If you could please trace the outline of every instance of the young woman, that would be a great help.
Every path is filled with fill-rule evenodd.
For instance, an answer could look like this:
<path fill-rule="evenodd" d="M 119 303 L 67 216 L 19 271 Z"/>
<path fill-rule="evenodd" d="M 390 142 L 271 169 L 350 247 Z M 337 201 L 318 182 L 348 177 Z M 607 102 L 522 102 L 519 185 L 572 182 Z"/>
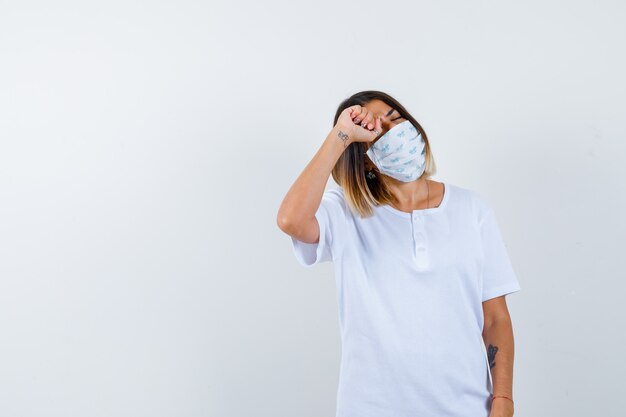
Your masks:
<path fill-rule="evenodd" d="M 285 196 L 277 216 L 278 227 L 291 237 L 296 258 L 302 265 L 310 267 L 320 262 L 333 261 L 335 273 L 342 343 L 342 355 L 337 396 L 337 417 L 509 417 L 513 415 L 512 389 L 514 348 L 512 325 L 505 299 L 506 295 L 521 289 L 504 245 L 492 206 L 479 193 L 457 185 L 431 180 L 435 167 L 427 137 L 422 127 L 397 100 L 380 91 L 364 91 L 350 97 L 340 105 L 335 116 L 333 128 L 315 155 Z M 340 187 L 324 190 L 330 174 Z"/>

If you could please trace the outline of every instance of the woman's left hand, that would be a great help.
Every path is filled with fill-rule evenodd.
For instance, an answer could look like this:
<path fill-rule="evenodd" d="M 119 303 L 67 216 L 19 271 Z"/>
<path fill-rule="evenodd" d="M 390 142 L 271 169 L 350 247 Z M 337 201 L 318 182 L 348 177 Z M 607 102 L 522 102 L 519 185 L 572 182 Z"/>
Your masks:
<path fill-rule="evenodd" d="M 512 402 L 507 399 L 503 398 L 496 398 L 492 400 L 492 404 L 490 413 L 488 417 L 512 417 L 514 413 L 514 406 Z"/>

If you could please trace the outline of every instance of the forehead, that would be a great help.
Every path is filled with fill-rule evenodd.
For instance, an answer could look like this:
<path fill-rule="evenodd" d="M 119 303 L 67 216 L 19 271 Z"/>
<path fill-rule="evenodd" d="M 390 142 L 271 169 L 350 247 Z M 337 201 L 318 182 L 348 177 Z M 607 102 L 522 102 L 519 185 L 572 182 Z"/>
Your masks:
<path fill-rule="evenodd" d="M 384 102 L 378 99 L 374 99 L 363 106 L 376 115 L 387 116 L 393 111 L 393 108 Z"/>

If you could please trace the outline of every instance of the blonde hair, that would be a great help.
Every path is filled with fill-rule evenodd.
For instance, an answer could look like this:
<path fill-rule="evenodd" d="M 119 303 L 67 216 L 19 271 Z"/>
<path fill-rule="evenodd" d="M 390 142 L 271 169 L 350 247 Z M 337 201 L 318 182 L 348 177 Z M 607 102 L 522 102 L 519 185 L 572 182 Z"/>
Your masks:
<path fill-rule="evenodd" d="M 365 158 L 370 158 L 366 155 L 367 147 L 364 142 L 352 142 L 342 154 L 333 168 L 331 174 L 335 182 L 343 189 L 347 204 L 352 211 L 362 217 L 369 217 L 374 214 L 373 207 L 398 203 L 390 189 L 384 175 L 374 168 L 375 178 L 367 178 L 365 168 Z M 368 90 L 354 94 L 340 104 L 335 115 L 333 126 L 335 126 L 340 115 L 344 109 L 357 104 L 363 106 L 375 99 L 382 101 L 395 109 L 405 119 L 410 121 L 418 130 L 425 142 L 425 169 L 420 178 L 430 179 L 436 172 L 436 166 L 426 133 L 420 124 L 415 119 L 397 100 L 385 93 L 373 90 Z"/>

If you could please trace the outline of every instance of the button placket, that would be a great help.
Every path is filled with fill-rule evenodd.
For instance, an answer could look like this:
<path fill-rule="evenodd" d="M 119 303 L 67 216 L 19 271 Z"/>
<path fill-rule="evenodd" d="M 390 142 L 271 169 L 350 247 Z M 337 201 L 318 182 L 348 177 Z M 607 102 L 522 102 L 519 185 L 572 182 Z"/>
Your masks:
<path fill-rule="evenodd" d="M 425 221 L 423 216 L 415 213 L 412 216 L 413 235 L 414 251 L 415 258 L 418 266 L 425 267 L 428 265 L 429 258 L 428 253 L 428 241 L 424 225 Z"/>

